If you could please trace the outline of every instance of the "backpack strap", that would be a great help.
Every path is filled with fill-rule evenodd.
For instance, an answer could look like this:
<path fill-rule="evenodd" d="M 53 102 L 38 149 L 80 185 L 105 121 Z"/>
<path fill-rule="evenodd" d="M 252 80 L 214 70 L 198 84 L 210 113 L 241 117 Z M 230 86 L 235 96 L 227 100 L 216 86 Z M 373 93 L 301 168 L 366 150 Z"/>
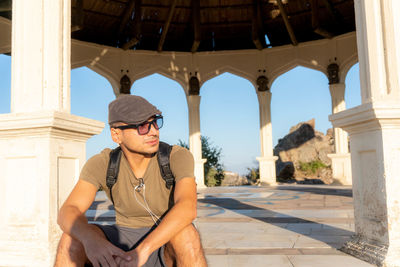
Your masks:
<path fill-rule="evenodd" d="M 166 183 L 166 187 L 169 189 L 174 185 L 175 181 L 174 176 L 170 168 L 170 155 L 172 148 L 172 146 L 166 143 L 160 141 L 159 146 L 159 150 L 157 156 L 159 167 L 161 174 L 162 178 L 164 179 Z"/>
<path fill-rule="evenodd" d="M 110 160 L 109 160 L 107 172 L 106 177 L 106 184 L 109 189 L 112 203 L 114 204 L 112 193 L 112 188 L 117 181 L 119 170 L 122 152 L 120 147 L 117 147 L 110 152 Z"/>
<path fill-rule="evenodd" d="M 166 143 L 160 141 L 159 146 L 159 150 L 157 154 L 157 158 L 160 171 L 162 177 L 166 184 L 166 187 L 169 189 L 174 185 L 175 181 L 174 177 L 170 168 L 170 155 L 172 148 L 172 146 Z M 113 204 L 114 204 L 112 193 L 112 188 L 117 181 L 119 170 L 122 152 L 121 148 L 117 147 L 110 152 L 110 158 L 108 166 L 106 177 L 106 184 L 109 189 L 110 193 L 110 197 Z"/>

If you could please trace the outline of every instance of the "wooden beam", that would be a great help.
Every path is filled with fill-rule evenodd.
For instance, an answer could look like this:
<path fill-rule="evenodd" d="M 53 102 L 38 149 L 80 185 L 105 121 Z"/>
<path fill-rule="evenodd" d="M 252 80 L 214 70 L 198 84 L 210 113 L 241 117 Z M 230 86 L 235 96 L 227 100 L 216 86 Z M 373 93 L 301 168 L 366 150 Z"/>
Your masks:
<path fill-rule="evenodd" d="M 140 40 L 141 30 L 141 25 L 142 21 L 141 16 L 142 15 L 141 8 L 141 0 L 135 0 L 134 9 L 135 14 L 134 15 L 134 23 L 132 33 L 132 37 L 129 41 L 122 45 L 122 49 L 126 50 L 132 47 L 137 44 Z"/>
<path fill-rule="evenodd" d="M 118 31 L 117 36 L 119 37 L 125 28 L 128 21 L 131 16 L 135 6 L 135 0 L 129 0 L 129 1 L 125 10 L 122 16 L 122 18 L 120 24 L 118 28 Z"/>
<path fill-rule="evenodd" d="M 4 12 L 11 11 L 12 9 L 12 1 L 10 0 L 4 0 L 0 1 L 0 12 Z"/>
<path fill-rule="evenodd" d="M 262 50 L 266 45 L 265 44 L 265 40 L 263 27 L 261 14 L 262 10 L 261 1 L 259 0 L 253 0 L 252 19 L 252 39 L 255 45 L 258 50 Z"/>
<path fill-rule="evenodd" d="M 290 23 L 287 15 L 285 10 L 284 9 L 283 5 L 281 0 L 276 0 L 279 7 L 280 12 L 285 24 L 287 30 L 293 45 L 298 45 L 298 42 L 296 38 L 292 27 Z"/>
<path fill-rule="evenodd" d="M 158 46 L 158 52 L 161 52 L 164 44 L 165 40 L 172 18 L 175 8 L 177 0 L 172 0 L 167 19 L 162 29 L 162 33 Z"/>
<path fill-rule="evenodd" d="M 71 27 L 71 32 L 74 32 L 83 29 L 84 25 L 84 13 L 83 0 L 76 0 L 75 16 L 74 16 L 72 20 L 73 24 Z"/>
<path fill-rule="evenodd" d="M 322 1 L 327 9 L 329 13 L 331 16 L 335 21 L 336 22 L 340 24 L 343 22 L 343 18 L 340 14 L 334 7 L 331 1 L 332 0 L 322 0 Z"/>
<path fill-rule="evenodd" d="M 193 24 L 194 36 L 194 40 L 192 45 L 191 52 L 194 53 L 196 52 L 199 46 L 201 40 L 200 23 L 200 1 L 196 0 L 192 0 L 192 10 Z"/>
<path fill-rule="evenodd" d="M 326 30 L 320 26 L 318 13 L 319 9 L 318 0 L 311 0 L 311 4 L 312 22 L 312 27 L 315 33 L 316 33 L 325 38 L 331 38 L 335 35 L 334 34 Z"/>

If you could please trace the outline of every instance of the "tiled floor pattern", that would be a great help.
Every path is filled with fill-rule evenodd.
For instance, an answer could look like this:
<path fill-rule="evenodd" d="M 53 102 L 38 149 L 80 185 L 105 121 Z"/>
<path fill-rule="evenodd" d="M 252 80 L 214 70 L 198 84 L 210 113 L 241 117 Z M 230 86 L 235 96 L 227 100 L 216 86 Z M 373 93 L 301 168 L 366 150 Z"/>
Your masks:
<path fill-rule="evenodd" d="M 195 223 L 201 235 L 208 262 L 210 267 L 259 266 L 295 267 L 324 266 L 333 267 L 350 266 L 355 267 L 374 266 L 345 254 L 337 250 L 354 234 L 354 222 L 351 192 L 350 187 L 290 185 L 274 187 L 220 187 L 200 189 L 198 195 L 198 216 Z M 101 192 L 87 214 L 89 220 L 106 224 L 114 221 L 114 212 L 109 202 Z"/>

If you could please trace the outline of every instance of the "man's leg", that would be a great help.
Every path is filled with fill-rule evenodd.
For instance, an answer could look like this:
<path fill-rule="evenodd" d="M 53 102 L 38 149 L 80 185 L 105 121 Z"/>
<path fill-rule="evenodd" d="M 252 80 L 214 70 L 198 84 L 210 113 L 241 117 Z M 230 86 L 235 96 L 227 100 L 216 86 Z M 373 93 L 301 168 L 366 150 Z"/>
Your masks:
<path fill-rule="evenodd" d="M 84 248 L 81 242 L 67 234 L 63 233 L 59 242 L 56 256 L 55 267 L 78 267 L 84 266 L 86 262 L 88 262 L 87 256 L 86 256 Z M 106 238 L 102 230 L 98 227 L 94 225 L 90 225 L 98 234 L 105 238 Z"/>
<path fill-rule="evenodd" d="M 190 225 L 185 228 L 171 239 L 166 245 L 165 252 L 165 257 L 166 263 L 170 267 L 174 266 L 183 267 L 203 267 L 207 266 L 205 258 L 203 249 L 201 243 L 199 234 L 195 228 L 191 223 Z"/>

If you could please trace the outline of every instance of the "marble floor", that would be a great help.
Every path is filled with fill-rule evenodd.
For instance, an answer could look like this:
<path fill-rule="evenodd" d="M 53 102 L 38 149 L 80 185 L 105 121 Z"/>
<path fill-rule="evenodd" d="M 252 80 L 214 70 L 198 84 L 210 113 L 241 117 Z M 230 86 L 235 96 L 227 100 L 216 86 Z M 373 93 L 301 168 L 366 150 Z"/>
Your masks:
<path fill-rule="evenodd" d="M 198 189 L 198 216 L 194 223 L 200 232 L 208 263 L 210 267 L 261 266 L 303 267 L 318 266 L 331 267 L 350 266 L 354 267 L 375 266 L 343 253 L 338 250 L 354 233 L 354 221 L 351 188 L 346 186 L 306 185 L 283 185 L 274 187 L 219 187 Z M 99 192 L 94 203 L 87 213 L 89 221 L 105 224 L 112 223 L 115 215 L 110 202 L 105 196 L 104 192 Z"/>

